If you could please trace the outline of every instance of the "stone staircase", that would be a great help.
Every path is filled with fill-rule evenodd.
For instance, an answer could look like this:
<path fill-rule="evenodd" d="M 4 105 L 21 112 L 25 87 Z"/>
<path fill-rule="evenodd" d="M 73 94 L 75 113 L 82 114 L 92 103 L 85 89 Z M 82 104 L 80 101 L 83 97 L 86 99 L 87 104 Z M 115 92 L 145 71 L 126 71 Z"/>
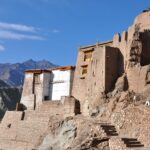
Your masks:
<path fill-rule="evenodd" d="M 23 112 L 7 112 L 5 116 L 0 125 L 0 150 L 31 150 L 35 148 L 43 138 L 45 135 L 49 126 L 49 125 L 51 118 L 51 111 L 48 106 L 44 105 L 43 106 L 39 108 L 36 110 L 27 111 Z M 108 139 L 109 139 L 110 149 L 111 150 L 150 150 L 150 148 L 145 148 L 143 144 L 139 141 L 137 139 L 125 137 L 121 137 L 118 133 L 114 125 L 109 124 L 111 123 L 101 122 L 101 120 L 98 124 L 98 122 L 96 123 L 100 129 L 103 134 L 102 135 Z M 81 117 L 83 116 L 78 116 Z"/>
<path fill-rule="evenodd" d="M 51 114 L 49 111 L 39 111 L 35 110 L 37 111 L 25 111 L 24 121 L 25 120 L 32 120 L 34 117 L 34 120 L 48 121 Z"/>
<path fill-rule="evenodd" d="M 135 138 L 122 138 L 122 141 L 125 143 L 126 147 L 132 148 L 143 147 L 145 146 L 139 141 Z"/>
<path fill-rule="evenodd" d="M 116 130 L 115 126 L 106 124 L 107 125 L 101 125 L 101 127 L 104 131 L 108 137 L 113 136 L 118 136 L 117 130 Z"/>
<path fill-rule="evenodd" d="M 148 148 L 144 147 L 144 144 L 143 144 L 135 138 L 130 138 L 120 137 L 120 135 L 118 134 L 116 129 L 114 125 L 108 124 L 103 124 L 99 126 L 101 127 L 101 128 L 107 137 L 109 137 L 110 145 L 110 150 L 150 150 L 150 148 Z"/>
<path fill-rule="evenodd" d="M 43 138 L 48 128 L 48 124 L 50 120 L 49 113 L 42 111 L 44 112 L 32 111 L 27 111 L 23 112 L 25 113 L 19 112 L 23 114 L 22 116 L 20 115 L 18 119 L 19 120 L 12 120 L 10 119 L 16 117 L 15 112 L 13 116 L 11 112 L 10 111 L 7 115 L 10 120 L 10 122 L 7 122 L 7 117 L 0 125 L 0 150 L 30 150 L 34 149 Z M 23 115 L 23 119 L 22 117 Z"/>

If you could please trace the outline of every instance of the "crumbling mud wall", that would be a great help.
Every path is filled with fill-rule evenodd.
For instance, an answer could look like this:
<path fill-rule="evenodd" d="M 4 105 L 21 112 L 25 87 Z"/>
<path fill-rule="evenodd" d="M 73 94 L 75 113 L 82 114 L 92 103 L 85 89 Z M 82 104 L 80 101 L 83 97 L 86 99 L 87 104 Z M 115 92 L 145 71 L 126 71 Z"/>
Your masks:
<path fill-rule="evenodd" d="M 137 17 L 136 18 L 133 25 L 132 26 L 128 28 L 128 31 L 124 31 L 120 37 L 120 34 L 116 34 L 113 39 L 113 46 L 118 48 L 120 52 L 119 60 L 119 64 L 120 64 L 118 68 L 119 70 L 119 76 L 121 76 L 125 74 L 127 79 L 129 89 L 127 89 L 131 91 L 133 90 L 134 92 L 141 93 L 149 89 L 149 75 L 150 55 L 150 24 L 149 20 L 150 11 L 146 11 L 141 14 Z"/>
<path fill-rule="evenodd" d="M 126 82 L 126 90 L 133 91 L 139 93 L 141 93 L 149 89 L 149 78 L 150 52 L 150 21 L 149 17 L 150 15 L 150 11 L 145 11 L 136 17 L 132 26 L 129 27 L 127 31 L 124 31 L 121 35 L 119 34 L 114 35 L 113 40 L 107 42 L 97 43 L 93 45 L 82 47 L 79 49 L 76 68 L 73 85 L 73 89 L 72 93 L 74 97 L 80 101 L 81 105 L 81 112 L 86 115 L 89 114 L 89 111 L 98 107 L 105 103 L 105 98 L 107 98 L 107 94 L 114 91 L 116 82 L 121 78 L 125 76 Z"/>

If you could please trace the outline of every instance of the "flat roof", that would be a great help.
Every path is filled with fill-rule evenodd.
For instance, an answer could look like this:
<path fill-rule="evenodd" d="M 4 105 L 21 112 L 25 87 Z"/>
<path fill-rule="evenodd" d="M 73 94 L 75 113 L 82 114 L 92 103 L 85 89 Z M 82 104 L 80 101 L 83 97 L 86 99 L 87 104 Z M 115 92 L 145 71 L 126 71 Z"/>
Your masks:
<path fill-rule="evenodd" d="M 83 49 L 92 48 L 96 47 L 97 44 L 98 46 L 112 43 L 114 42 L 111 40 L 110 41 L 98 42 L 97 43 L 92 45 L 82 46 L 81 45 L 80 50 Z"/>
<path fill-rule="evenodd" d="M 53 71 L 54 70 L 66 71 L 67 70 L 75 70 L 75 66 L 63 66 L 61 67 L 52 68 L 44 69 L 34 69 L 26 70 L 25 73 L 49 73 Z"/>
<path fill-rule="evenodd" d="M 52 71 L 45 69 L 29 69 L 31 70 L 26 70 L 25 73 L 48 73 Z"/>
<path fill-rule="evenodd" d="M 75 70 L 75 66 L 60 66 L 62 67 L 51 68 L 47 69 L 51 71 L 56 70 L 66 71 L 67 70 Z"/>
<path fill-rule="evenodd" d="M 150 10 L 150 8 L 148 8 L 144 10 L 143 9 L 142 13 L 149 12 Z"/>

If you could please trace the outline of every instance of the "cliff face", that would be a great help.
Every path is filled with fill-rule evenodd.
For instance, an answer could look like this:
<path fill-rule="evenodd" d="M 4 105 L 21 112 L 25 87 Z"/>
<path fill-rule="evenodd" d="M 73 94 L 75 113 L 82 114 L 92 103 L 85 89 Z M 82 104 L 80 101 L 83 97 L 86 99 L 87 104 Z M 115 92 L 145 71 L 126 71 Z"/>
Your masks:
<path fill-rule="evenodd" d="M 22 89 L 20 88 L 2 87 L 0 87 L 0 118 L 2 118 L 6 111 L 7 110 L 15 110 L 16 106 L 16 103 L 20 101 L 21 95 L 21 93 Z"/>

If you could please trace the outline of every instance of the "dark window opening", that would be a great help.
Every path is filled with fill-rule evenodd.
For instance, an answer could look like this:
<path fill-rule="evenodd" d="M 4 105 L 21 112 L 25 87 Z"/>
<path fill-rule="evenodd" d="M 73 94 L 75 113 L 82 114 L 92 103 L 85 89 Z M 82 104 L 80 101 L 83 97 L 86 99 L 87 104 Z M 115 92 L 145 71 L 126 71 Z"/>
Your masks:
<path fill-rule="evenodd" d="M 92 56 L 93 50 L 88 50 L 90 51 L 85 51 L 84 54 L 84 60 L 85 62 L 89 62 L 92 61 Z"/>
<path fill-rule="evenodd" d="M 84 79 L 86 77 L 88 70 L 88 66 L 87 65 L 85 66 L 81 66 L 81 77 L 79 77 Z"/>
<path fill-rule="evenodd" d="M 48 101 L 50 99 L 49 96 L 45 96 L 44 99 L 46 101 Z"/>
<path fill-rule="evenodd" d="M 142 46 L 141 59 L 140 64 L 141 62 L 141 66 L 149 65 L 150 63 L 150 30 L 149 30 L 145 31 L 145 32 L 140 34 L 140 37 L 142 41 Z"/>

